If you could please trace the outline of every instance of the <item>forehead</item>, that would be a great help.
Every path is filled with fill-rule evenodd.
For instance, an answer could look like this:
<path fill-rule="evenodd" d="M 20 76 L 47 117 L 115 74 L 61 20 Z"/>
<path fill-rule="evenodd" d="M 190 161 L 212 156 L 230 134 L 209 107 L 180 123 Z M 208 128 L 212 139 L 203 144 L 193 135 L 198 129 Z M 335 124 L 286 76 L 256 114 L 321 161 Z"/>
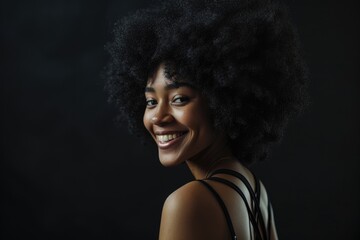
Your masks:
<path fill-rule="evenodd" d="M 160 84 L 162 85 L 157 84 L 153 85 L 147 85 L 145 88 L 145 92 L 156 92 L 156 88 L 157 89 L 168 91 L 173 89 L 177 89 L 181 87 L 187 87 L 192 89 L 195 90 L 191 85 L 185 82 L 170 82 L 172 83 Z"/>
<path fill-rule="evenodd" d="M 157 71 L 154 72 L 153 76 L 149 77 L 145 88 L 145 92 L 154 91 L 154 89 L 163 89 L 167 90 L 176 89 L 182 87 L 189 87 L 195 89 L 193 85 L 186 81 L 176 81 L 172 79 L 170 79 L 165 76 L 165 72 L 164 67 L 163 65 L 160 65 L 157 70 Z"/>
<path fill-rule="evenodd" d="M 164 64 L 160 64 L 156 70 L 156 71 L 153 72 L 152 76 L 149 77 L 147 82 L 147 86 L 156 85 L 165 85 L 170 84 L 174 81 L 166 77 L 165 72 L 165 66 Z"/>

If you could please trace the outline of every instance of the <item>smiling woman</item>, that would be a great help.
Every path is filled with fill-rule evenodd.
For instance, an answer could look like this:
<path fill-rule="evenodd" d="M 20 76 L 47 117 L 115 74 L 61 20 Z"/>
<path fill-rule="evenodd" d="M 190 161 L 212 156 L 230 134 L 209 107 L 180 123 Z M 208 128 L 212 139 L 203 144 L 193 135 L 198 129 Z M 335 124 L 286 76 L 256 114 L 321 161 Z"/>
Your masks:
<path fill-rule="evenodd" d="M 210 121 L 210 117 L 207 105 L 197 90 L 184 82 L 173 82 L 164 76 L 164 65 L 160 65 L 155 74 L 149 79 L 148 84 L 145 90 L 145 94 L 147 105 L 144 115 L 144 124 L 146 128 L 157 143 L 159 150 L 159 159 L 164 166 L 173 166 L 191 159 L 211 144 L 215 139 L 216 135 Z"/>
<path fill-rule="evenodd" d="M 115 40 L 107 46 L 112 57 L 107 69 L 108 79 L 106 87 L 110 95 L 109 100 L 115 102 L 123 118 L 127 119 L 132 132 L 141 135 L 150 135 L 157 145 L 160 162 L 165 166 L 174 166 L 185 162 L 196 180 L 185 185 L 170 194 L 164 204 L 159 233 L 160 240 L 195 239 L 277 239 L 272 208 L 265 187 L 248 169 L 250 164 L 265 159 L 271 143 L 279 141 L 288 118 L 301 110 L 306 102 L 306 80 L 304 66 L 298 52 L 296 35 L 288 19 L 285 8 L 271 0 L 235 0 L 231 1 L 201 0 L 196 1 L 172 0 L 138 12 L 121 20 L 115 27 Z"/>

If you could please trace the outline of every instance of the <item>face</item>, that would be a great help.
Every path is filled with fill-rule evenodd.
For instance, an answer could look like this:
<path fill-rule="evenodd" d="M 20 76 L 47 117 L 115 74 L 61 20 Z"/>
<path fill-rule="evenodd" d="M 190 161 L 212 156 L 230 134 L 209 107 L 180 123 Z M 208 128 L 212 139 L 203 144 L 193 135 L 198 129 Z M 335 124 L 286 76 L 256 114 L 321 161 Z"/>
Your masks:
<path fill-rule="evenodd" d="M 199 153 L 208 147 L 215 139 L 215 133 L 210 121 L 208 109 L 204 99 L 196 90 L 184 82 L 175 83 L 168 79 L 164 75 L 164 68 L 161 64 L 153 76 L 149 80 L 145 90 L 146 104 L 146 108 L 143 119 L 144 124 L 147 129 L 157 144 L 159 153 L 160 162 L 165 166 L 173 166 L 183 162 L 194 158 Z"/>

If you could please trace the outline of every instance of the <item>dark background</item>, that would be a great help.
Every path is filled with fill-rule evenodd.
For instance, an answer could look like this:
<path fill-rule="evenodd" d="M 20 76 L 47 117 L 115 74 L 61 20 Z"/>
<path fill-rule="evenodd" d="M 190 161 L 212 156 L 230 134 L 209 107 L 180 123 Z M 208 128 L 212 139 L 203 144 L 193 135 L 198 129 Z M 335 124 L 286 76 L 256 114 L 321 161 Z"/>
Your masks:
<path fill-rule="evenodd" d="M 125 125 L 117 129 L 113 123 L 115 112 L 114 107 L 107 104 L 100 73 L 107 58 L 103 46 L 111 37 L 112 23 L 121 16 L 151 3 L 145 0 L 119 1 L 112 0 L 96 1 L 92 0 L 16 1 L 1 1 L 1 137 L 1 239 L 157 239 L 162 204 L 169 193 L 192 179 L 185 166 L 167 169 L 160 165 L 154 145 L 142 146 L 136 138 L 129 135 Z M 281 239 L 359 239 L 359 148 L 360 144 L 359 89 L 359 9 L 356 1 L 294 0 L 288 3 L 301 38 L 305 58 L 310 68 L 312 104 L 306 113 L 291 122 L 282 143 L 274 147 L 272 155 L 268 161 L 257 164 L 254 170 L 267 186 L 273 202 L 278 232 Z"/>

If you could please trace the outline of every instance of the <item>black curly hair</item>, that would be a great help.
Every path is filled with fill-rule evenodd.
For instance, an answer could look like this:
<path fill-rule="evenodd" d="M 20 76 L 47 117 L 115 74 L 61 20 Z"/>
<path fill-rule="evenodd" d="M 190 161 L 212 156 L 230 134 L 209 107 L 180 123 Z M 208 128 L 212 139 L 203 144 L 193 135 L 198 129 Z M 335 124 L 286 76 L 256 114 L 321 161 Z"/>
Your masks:
<path fill-rule="evenodd" d="M 242 163 L 247 165 L 266 158 L 270 144 L 280 140 L 285 126 L 290 116 L 301 111 L 307 102 L 306 87 L 306 69 L 298 50 L 298 38 L 290 21 L 286 8 L 280 4 L 270 0 L 172 0 L 160 3 L 149 9 L 139 10 L 135 13 L 122 19 L 115 24 L 113 41 L 106 45 L 111 57 L 106 69 L 106 83 L 105 88 L 109 94 L 109 101 L 115 103 L 123 120 L 127 121 L 132 132 L 141 136 L 147 130 L 143 127 L 142 118 L 145 108 L 144 89 L 148 79 L 160 64 L 165 63 L 165 76 L 173 81 L 190 81 L 208 101 L 214 127 L 226 133 L 234 153 Z"/>

